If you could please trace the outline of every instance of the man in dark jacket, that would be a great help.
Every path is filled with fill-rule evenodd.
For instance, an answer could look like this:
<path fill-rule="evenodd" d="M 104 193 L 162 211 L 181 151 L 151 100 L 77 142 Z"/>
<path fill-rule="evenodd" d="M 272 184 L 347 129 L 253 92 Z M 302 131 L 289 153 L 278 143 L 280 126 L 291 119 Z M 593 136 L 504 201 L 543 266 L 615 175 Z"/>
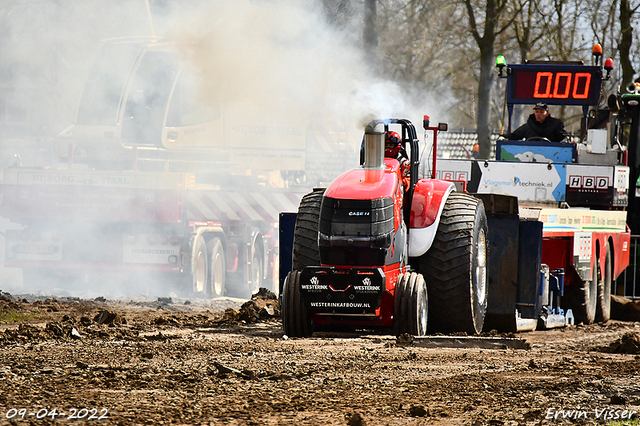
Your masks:
<path fill-rule="evenodd" d="M 537 103 L 534 108 L 534 113 L 530 115 L 526 123 L 518 128 L 512 133 L 505 135 L 506 139 L 513 140 L 527 139 L 535 137 L 545 138 L 554 142 L 560 142 L 569 137 L 569 135 L 564 128 L 562 120 L 551 117 L 546 103 Z"/>

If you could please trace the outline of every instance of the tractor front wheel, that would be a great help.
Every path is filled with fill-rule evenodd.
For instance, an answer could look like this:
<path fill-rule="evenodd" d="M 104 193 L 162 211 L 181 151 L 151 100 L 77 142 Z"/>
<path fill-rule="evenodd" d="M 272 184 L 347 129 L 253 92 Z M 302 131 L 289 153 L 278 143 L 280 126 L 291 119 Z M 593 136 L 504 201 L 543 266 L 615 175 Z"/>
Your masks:
<path fill-rule="evenodd" d="M 309 312 L 304 304 L 300 289 L 300 279 L 301 271 L 294 271 L 289 272 L 284 282 L 282 300 L 282 310 L 281 308 L 284 334 L 290 337 L 309 337 L 312 335 L 314 326 Z"/>
<path fill-rule="evenodd" d="M 397 335 L 407 333 L 416 336 L 423 336 L 427 333 L 428 305 L 427 287 L 423 275 L 418 273 L 412 272 L 399 275 L 396 285 L 394 305 L 394 330 Z"/>

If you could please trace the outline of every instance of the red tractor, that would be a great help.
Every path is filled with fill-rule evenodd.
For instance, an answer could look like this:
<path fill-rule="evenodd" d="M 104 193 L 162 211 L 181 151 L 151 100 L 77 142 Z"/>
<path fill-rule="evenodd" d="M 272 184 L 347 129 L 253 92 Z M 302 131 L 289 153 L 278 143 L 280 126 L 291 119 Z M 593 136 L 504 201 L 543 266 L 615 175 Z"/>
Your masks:
<path fill-rule="evenodd" d="M 418 178 L 419 148 L 415 127 L 410 121 L 402 119 L 374 120 L 366 126 L 361 155 L 361 167 L 345 172 L 325 189 L 315 189 L 301 200 L 295 223 L 292 246 L 292 268 L 285 278 L 282 291 L 282 313 L 284 334 L 294 337 L 309 337 L 316 328 L 392 328 L 396 334 L 408 333 L 419 336 L 432 332 L 463 332 L 474 334 L 482 332 L 488 300 L 487 241 L 487 218 L 482 201 L 466 193 L 457 191 L 454 183 L 442 180 Z M 395 133 L 400 148 L 384 150 L 387 136 Z M 430 127 L 426 118 L 424 128 L 435 132 L 446 128 Z M 408 162 L 396 155 L 398 151 L 406 155 Z"/>

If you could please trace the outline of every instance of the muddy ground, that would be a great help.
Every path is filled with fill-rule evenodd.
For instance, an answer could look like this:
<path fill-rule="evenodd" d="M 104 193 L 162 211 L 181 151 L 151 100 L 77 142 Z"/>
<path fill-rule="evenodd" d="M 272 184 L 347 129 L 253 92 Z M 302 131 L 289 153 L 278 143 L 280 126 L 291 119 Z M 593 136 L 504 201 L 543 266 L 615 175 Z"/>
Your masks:
<path fill-rule="evenodd" d="M 136 302 L 19 296 L 2 293 L 0 297 L 0 424 L 45 424 L 332 425 L 487 425 L 606 424 L 608 420 L 640 417 L 640 322 L 611 321 L 604 325 L 593 325 L 509 335 L 488 334 L 485 338 L 468 341 L 461 337 L 405 340 L 381 333 L 317 334 L 307 340 L 283 337 L 277 303 L 267 293 L 244 305 L 241 300 L 204 300 L 164 299 Z"/>

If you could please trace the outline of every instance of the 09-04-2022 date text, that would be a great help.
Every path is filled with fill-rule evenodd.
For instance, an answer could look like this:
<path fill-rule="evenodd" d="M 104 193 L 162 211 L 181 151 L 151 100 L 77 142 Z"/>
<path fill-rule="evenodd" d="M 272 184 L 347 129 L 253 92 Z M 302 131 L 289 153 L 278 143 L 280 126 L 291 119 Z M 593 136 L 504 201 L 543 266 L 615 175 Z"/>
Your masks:
<path fill-rule="evenodd" d="M 98 421 L 108 419 L 108 408 L 97 409 L 99 408 L 79 408 L 81 409 L 71 408 L 63 410 L 43 408 L 35 409 L 19 408 L 10 408 L 6 413 L 4 417 L 7 419 L 42 419 L 49 418 L 52 420 L 59 418 L 66 418 L 66 420 L 77 420 Z"/>

